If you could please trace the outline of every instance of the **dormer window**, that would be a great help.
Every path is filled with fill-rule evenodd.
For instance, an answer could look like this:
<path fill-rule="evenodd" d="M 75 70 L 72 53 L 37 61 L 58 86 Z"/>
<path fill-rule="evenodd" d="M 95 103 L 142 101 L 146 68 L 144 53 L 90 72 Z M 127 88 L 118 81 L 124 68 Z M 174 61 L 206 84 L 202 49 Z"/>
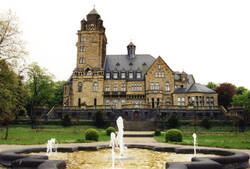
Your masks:
<path fill-rule="evenodd" d="M 106 79 L 110 79 L 110 73 L 106 73 Z"/>
<path fill-rule="evenodd" d="M 116 79 L 118 78 L 118 73 L 116 72 L 113 73 L 113 78 Z"/>
<path fill-rule="evenodd" d="M 141 72 L 137 72 L 137 79 L 140 79 L 141 77 Z"/>
<path fill-rule="evenodd" d="M 129 79 L 133 79 L 133 72 L 129 72 Z"/>
<path fill-rule="evenodd" d="M 85 52 L 86 50 L 85 51 L 85 46 L 80 46 L 80 52 Z"/>
<path fill-rule="evenodd" d="M 122 72 L 121 74 L 121 78 L 124 79 L 126 78 L 126 76 L 125 72 Z"/>

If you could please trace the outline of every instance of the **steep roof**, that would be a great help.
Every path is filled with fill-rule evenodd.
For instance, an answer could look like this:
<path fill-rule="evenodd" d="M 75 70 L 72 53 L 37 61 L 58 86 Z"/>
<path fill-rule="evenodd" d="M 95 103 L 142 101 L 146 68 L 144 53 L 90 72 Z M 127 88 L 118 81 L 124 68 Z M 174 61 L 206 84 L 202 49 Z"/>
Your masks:
<path fill-rule="evenodd" d="M 107 55 L 106 58 L 105 62 L 104 69 L 106 72 L 111 72 L 115 71 L 122 72 L 142 72 L 142 77 L 146 73 L 149 67 L 151 66 L 155 59 L 154 57 L 148 54 L 136 54 L 134 58 L 132 59 L 129 58 L 128 55 Z"/>
<path fill-rule="evenodd" d="M 175 94 L 186 93 L 212 93 L 210 94 L 216 93 L 214 90 L 210 89 L 205 86 L 198 83 L 193 83 L 190 87 L 186 88 L 179 88 L 174 91 Z"/>
<path fill-rule="evenodd" d="M 88 15 L 93 15 L 91 14 L 99 15 L 95 8 L 93 8 L 89 13 Z"/>

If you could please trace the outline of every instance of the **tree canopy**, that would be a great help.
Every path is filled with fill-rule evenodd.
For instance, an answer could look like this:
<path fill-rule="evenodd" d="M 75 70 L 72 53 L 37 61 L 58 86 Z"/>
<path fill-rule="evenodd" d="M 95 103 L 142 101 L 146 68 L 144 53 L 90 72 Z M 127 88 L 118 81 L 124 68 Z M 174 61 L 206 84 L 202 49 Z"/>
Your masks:
<path fill-rule="evenodd" d="M 230 106 L 232 101 L 232 97 L 236 94 L 235 86 L 230 83 L 224 83 L 220 84 L 217 88 L 216 86 L 215 90 L 218 94 L 218 98 L 219 104 L 225 106 L 223 107 L 227 107 Z"/>
<path fill-rule="evenodd" d="M 213 82 L 207 82 L 209 83 L 205 86 L 213 90 L 217 87 L 217 84 Z"/>

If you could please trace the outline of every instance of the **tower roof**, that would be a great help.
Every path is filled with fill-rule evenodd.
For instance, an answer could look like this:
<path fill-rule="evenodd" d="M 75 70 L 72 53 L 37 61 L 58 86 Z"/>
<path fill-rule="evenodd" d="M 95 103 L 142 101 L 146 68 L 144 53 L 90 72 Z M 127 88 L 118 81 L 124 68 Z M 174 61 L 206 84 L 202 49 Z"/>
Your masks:
<path fill-rule="evenodd" d="M 135 46 L 131 41 L 128 46 Z"/>
<path fill-rule="evenodd" d="M 93 15 L 91 14 L 95 15 L 99 15 L 95 8 L 93 8 L 89 13 L 88 15 Z"/>

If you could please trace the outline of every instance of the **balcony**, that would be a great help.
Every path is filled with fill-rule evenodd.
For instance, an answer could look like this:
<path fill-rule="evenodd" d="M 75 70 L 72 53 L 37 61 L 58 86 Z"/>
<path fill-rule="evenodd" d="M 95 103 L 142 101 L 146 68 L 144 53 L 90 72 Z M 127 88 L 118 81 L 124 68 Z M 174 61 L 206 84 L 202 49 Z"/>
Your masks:
<path fill-rule="evenodd" d="M 115 91 L 109 92 L 111 91 L 105 91 L 104 93 L 104 97 L 126 97 L 126 91 L 122 91 L 118 92 L 119 91 Z"/>

